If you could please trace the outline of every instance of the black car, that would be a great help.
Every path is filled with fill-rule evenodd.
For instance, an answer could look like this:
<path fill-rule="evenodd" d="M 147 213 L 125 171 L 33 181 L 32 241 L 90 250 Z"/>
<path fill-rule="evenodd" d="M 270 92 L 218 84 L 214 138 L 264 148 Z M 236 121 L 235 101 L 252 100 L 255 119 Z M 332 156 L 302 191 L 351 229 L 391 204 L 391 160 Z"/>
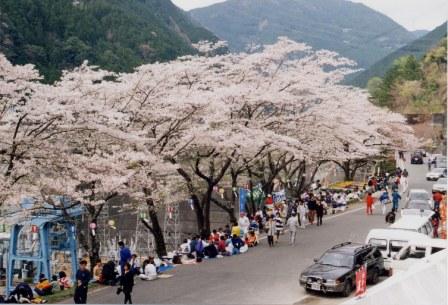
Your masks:
<path fill-rule="evenodd" d="M 425 163 L 423 161 L 423 154 L 419 151 L 414 152 L 411 156 L 411 164 L 421 164 Z"/>
<path fill-rule="evenodd" d="M 367 279 L 369 283 L 376 284 L 380 276 L 385 274 L 384 261 L 380 251 L 376 246 L 346 242 L 335 246 L 325 252 L 319 259 L 314 259 L 315 263 L 307 268 L 301 273 L 299 278 L 300 284 L 308 291 L 320 291 L 326 293 L 342 293 L 343 296 L 349 296 L 355 285 L 355 274 L 362 264 L 367 264 Z"/>

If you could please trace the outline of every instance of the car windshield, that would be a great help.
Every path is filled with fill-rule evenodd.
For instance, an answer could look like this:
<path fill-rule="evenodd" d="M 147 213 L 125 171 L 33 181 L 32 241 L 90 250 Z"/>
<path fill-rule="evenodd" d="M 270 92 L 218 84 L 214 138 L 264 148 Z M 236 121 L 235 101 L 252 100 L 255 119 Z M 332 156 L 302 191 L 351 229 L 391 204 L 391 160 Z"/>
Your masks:
<path fill-rule="evenodd" d="M 448 183 L 448 179 L 446 178 L 439 178 L 437 182 L 437 184 L 441 184 L 446 185 Z"/>
<path fill-rule="evenodd" d="M 318 263 L 324 265 L 329 265 L 339 267 L 343 267 L 352 268 L 353 266 L 354 258 L 352 255 L 348 255 L 343 253 L 331 252 L 327 252 L 319 259 Z"/>
<path fill-rule="evenodd" d="M 429 194 L 424 192 L 411 192 L 410 195 L 410 199 L 413 200 L 429 200 Z"/>
<path fill-rule="evenodd" d="M 431 208 L 427 203 L 419 201 L 417 202 L 413 202 L 411 201 L 408 206 L 409 209 L 423 209 L 423 210 L 427 209 L 431 209 Z"/>

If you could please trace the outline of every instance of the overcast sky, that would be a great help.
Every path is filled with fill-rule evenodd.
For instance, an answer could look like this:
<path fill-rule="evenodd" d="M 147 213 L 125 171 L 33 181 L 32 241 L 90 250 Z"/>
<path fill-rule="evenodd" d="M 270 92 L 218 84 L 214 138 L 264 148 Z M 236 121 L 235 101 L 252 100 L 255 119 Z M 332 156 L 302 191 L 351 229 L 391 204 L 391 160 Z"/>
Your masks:
<path fill-rule="evenodd" d="M 424 29 L 431 30 L 446 21 L 448 10 L 448 0 L 353 0 L 353 2 L 361 2 L 374 9 L 381 12 L 390 17 L 403 26 L 410 30 Z M 218 2 L 222 2 L 226 0 L 172 0 L 175 4 L 184 9 L 189 10 L 193 8 L 207 6 Z"/>

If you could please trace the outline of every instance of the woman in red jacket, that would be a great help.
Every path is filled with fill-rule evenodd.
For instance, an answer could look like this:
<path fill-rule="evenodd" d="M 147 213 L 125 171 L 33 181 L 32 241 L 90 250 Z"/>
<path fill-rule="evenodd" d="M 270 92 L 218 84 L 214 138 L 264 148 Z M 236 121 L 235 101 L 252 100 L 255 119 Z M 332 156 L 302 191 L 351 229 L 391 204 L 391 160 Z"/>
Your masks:
<path fill-rule="evenodd" d="M 373 213 L 372 208 L 374 201 L 374 199 L 371 192 L 369 192 L 366 198 L 366 207 L 367 207 L 366 211 L 367 215 L 372 215 Z"/>

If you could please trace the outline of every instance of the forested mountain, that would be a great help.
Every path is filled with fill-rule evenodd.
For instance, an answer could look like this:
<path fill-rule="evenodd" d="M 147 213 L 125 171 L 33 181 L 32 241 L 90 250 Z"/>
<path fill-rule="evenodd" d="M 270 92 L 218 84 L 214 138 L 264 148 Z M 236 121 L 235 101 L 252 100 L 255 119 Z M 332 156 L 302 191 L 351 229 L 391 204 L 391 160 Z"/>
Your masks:
<path fill-rule="evenodd" d="M 168 60 L 184 54 L 190 54 L 195 52 L 191 44 L 200 40 L 216 41 L 216 36 L 193 21 L 185 12 L 178 8 L 169 0 L 19 0 L 0 0 L 0 52 L 5 53 L 9 60 L 16 64 L 34 63 L 45 76 L 47 81 L 53 81 L 59 77 L 61 69 L 79 65 L 84 59 L 88 59 L 91 63 L 113 71 L 130 71 L 134 67 L 143 63 Z"/>
<path fill-rule="evenodd" d="M 363 71 L 348 76 L 345 83 L 348 84 L 361 87 L 366 87 L 369 79 L 376 76 L 383 77 L 388 69 L 390 68 L 395 60 L 406 55 L 411 55 L 418 59 L 422 57 L 429 50 L 438 44 L 441 39 L 447 35 L 447 23 L 444 23 L 422 37 L 399 49 L 377 62 L 367 69 Z"/>
<path fill-rule="evenodd" d="M 245 49 L 248 44 L 273 43 L 280 36 L 286 36 L 294 40 L 304 42 L 318 49 L 322 48 L 336 51 L 348 58 L 356 60 L 361 67 L 367 67 L 402 46 L 415 39 L 415 35 L 384 15 L 361 4 L 343 0 L 230 0 L 207 7 L 195 9 L 189 12 L 195 19 L 222 39 L 227 40 L 231 49 L 239 51 Z"/>
<path fill-rule="evenodd" d="M 428 51 L 419 61 L 415 56 L 411 55 L 404 56 L 396 59 L 386 72 L 383 78 L 375 77 L 370 79 L 368 83 L 368 90 L 372 97 L 373 102 L 381 106 L 386 106 L 394 111 L 406 114 L 423 114 L 444 113 L 446 110 L 447 88 L 447 39 L 446 37 L 439 41 L 437 46 Z"/>

